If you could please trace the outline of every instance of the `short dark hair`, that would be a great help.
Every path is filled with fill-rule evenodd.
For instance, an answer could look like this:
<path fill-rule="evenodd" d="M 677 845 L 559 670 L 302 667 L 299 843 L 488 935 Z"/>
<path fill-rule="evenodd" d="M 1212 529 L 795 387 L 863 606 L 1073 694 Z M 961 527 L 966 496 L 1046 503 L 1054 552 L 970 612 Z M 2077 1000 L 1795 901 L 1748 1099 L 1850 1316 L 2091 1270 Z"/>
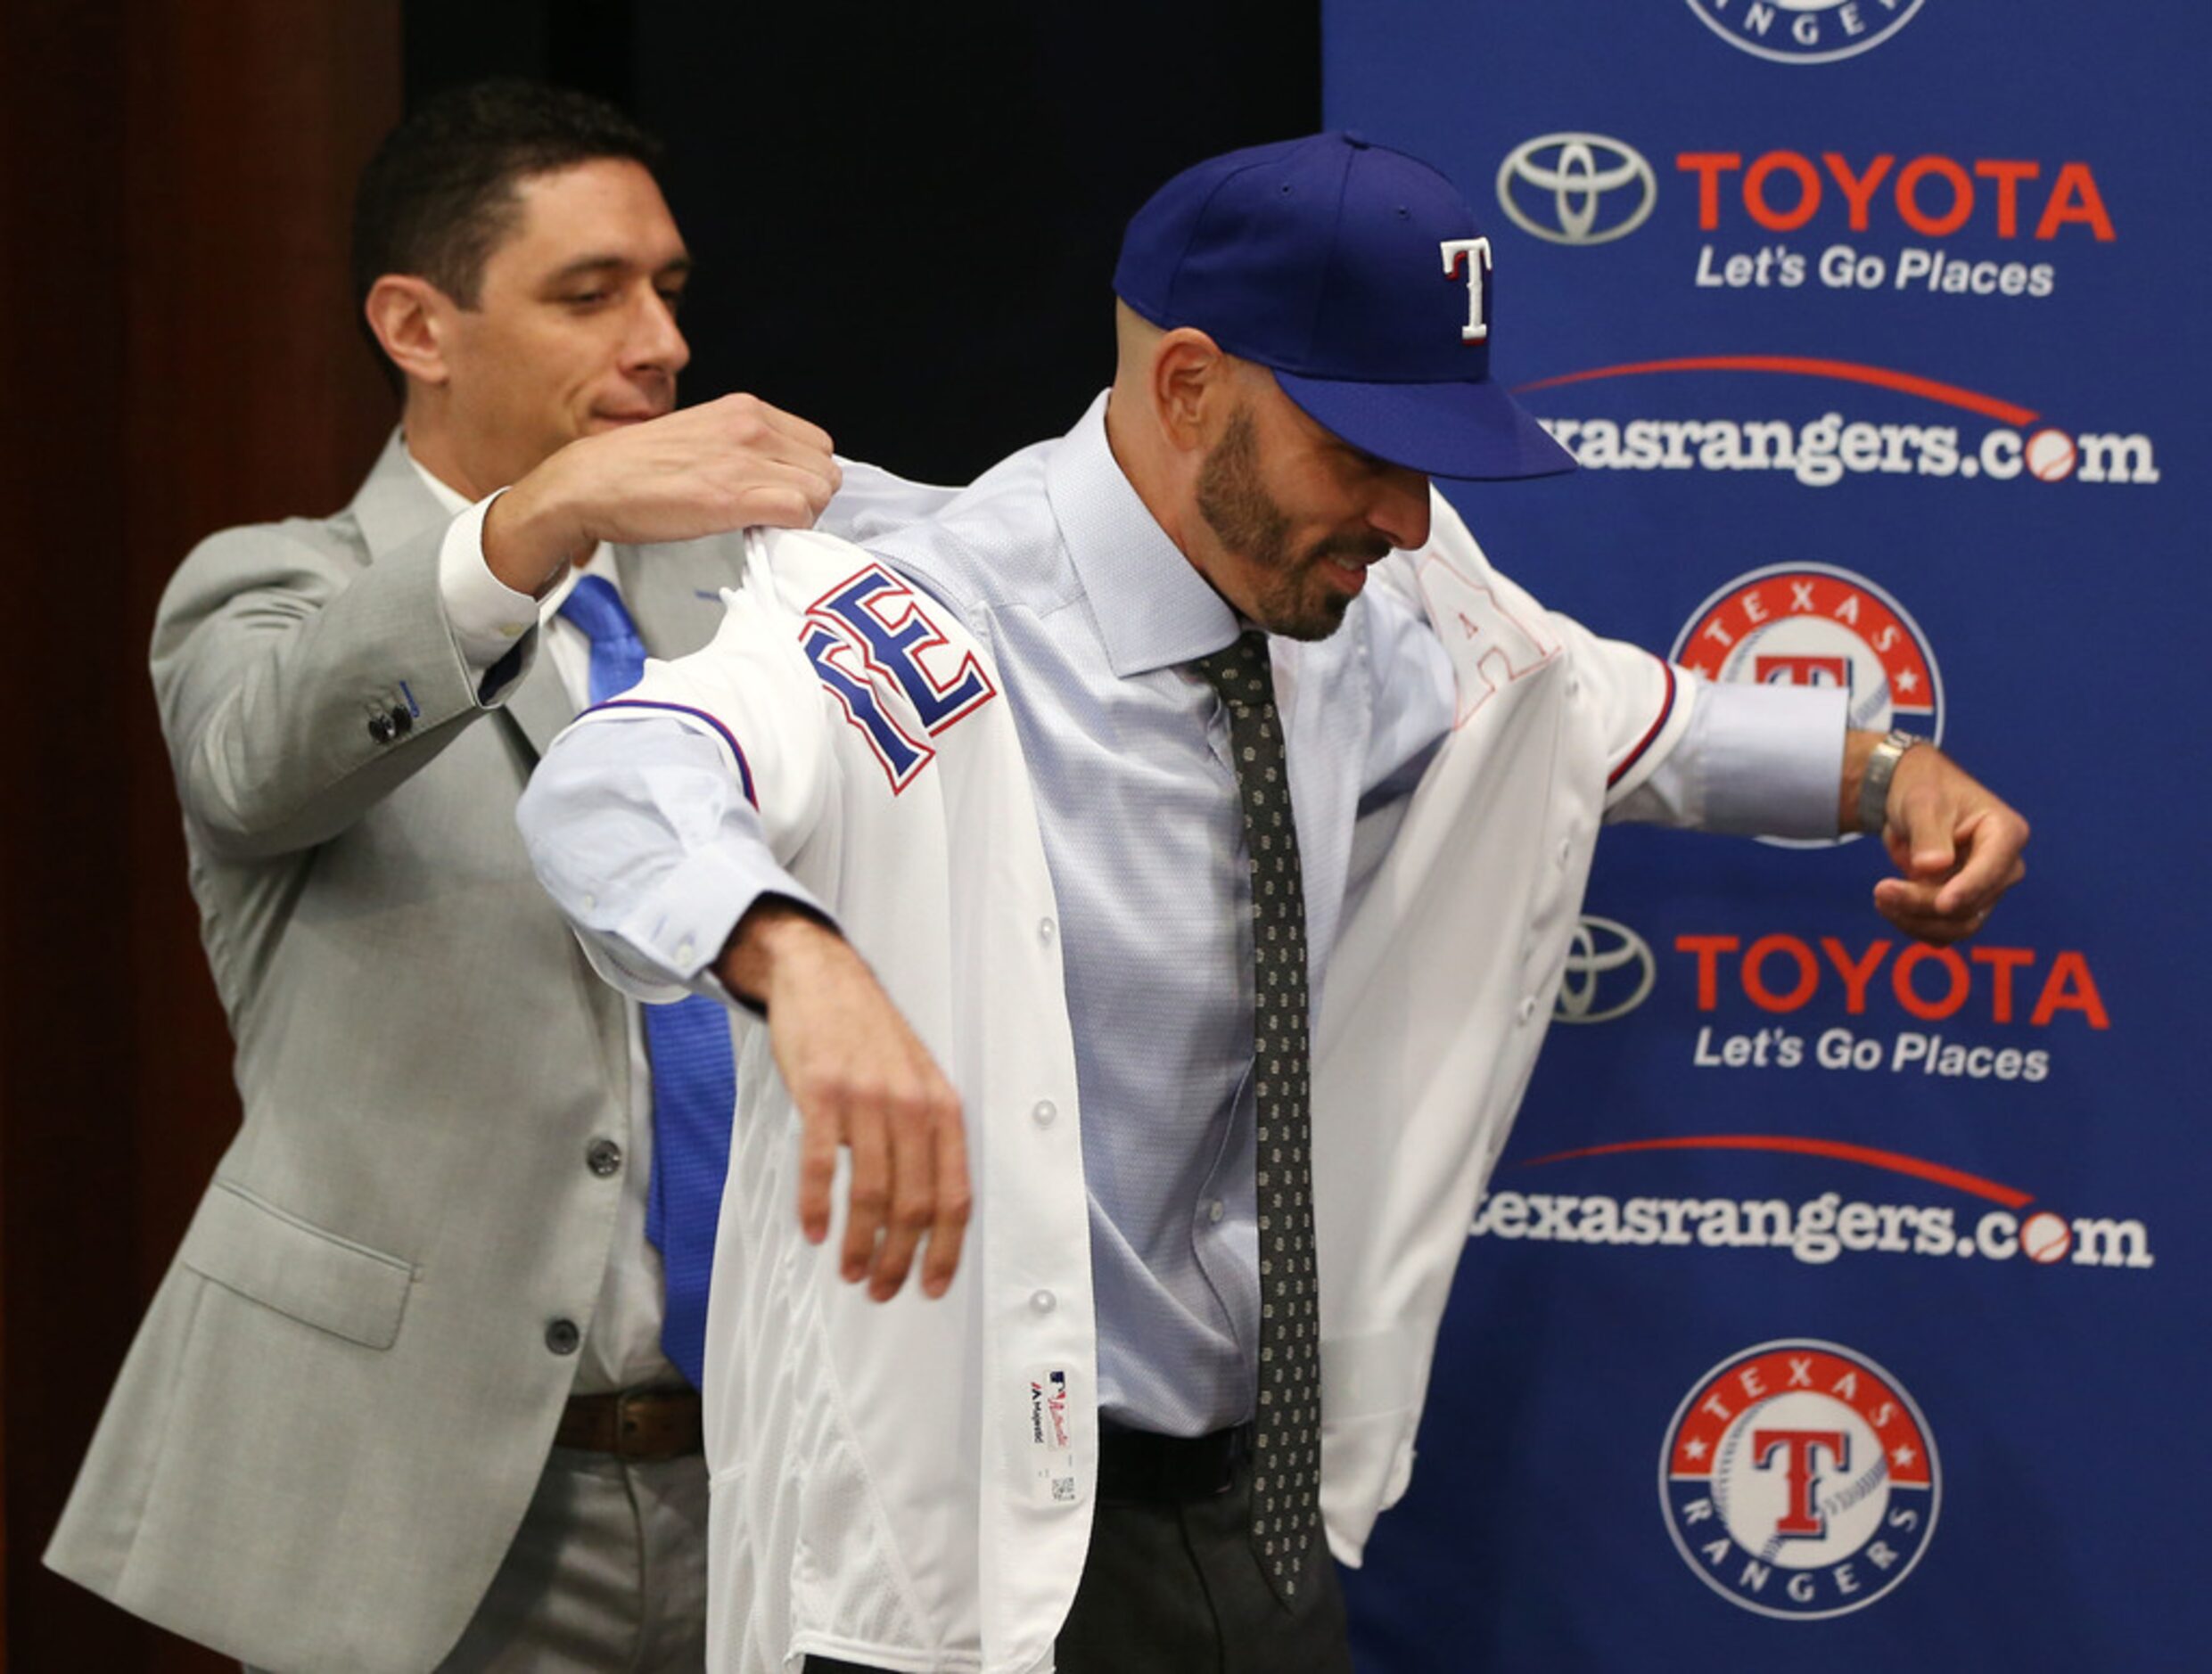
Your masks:
<path fill-rule="evenodd" d="M 657 175 L 662 149 L 657 141 L 612 104 L 574 90 L 506 78 L 446 91 L 425 103 L 387 135 L 363 171 L 354 206 L 351 271 L 357 315 L 378 277 L 394 273 L 423 276 L 465 308 L 476 306 L 486 260 L 519 219 L 518 183 L 534 176 L 604 158 L 634 160 Z"/>

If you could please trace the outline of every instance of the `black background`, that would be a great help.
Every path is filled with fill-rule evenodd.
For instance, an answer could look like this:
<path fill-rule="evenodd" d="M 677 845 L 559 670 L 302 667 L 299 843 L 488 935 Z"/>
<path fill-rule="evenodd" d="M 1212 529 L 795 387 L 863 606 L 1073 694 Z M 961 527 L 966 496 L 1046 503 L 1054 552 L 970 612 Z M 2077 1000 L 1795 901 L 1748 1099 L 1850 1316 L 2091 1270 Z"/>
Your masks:
<path fill-rule="evenodd" d="M 1206 4 L 770 6 L 685 3 L 456 5 L 414 0 L 405 9 L 407 102 L 488 73 L 525 74 L 582 87 L 620 103 L 669 144 L 668 195 L 698 266 L 683 323 L 694 351 L 686 400 L 746 389 L 830 429 L 841 451 L 928 480 L 963 481 L 1014 447 L 1064 431 L 1111 374 L 1110 279 L 1122 222 L 1179 168 L 1217 152 L 1310 131 L 1320 124 L 1319 10 L 1239 0 Z"/>

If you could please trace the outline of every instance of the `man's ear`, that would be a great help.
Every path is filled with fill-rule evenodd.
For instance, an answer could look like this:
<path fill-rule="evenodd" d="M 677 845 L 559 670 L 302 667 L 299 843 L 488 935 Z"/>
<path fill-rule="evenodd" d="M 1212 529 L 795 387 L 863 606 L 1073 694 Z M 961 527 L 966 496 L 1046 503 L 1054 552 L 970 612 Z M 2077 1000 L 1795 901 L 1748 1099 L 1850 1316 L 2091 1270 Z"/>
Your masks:
<path fill-rule="evenodd" d="M 1232 383 L 1235 363 L 1206 332 L 1193 327 L 1179 327 L 1165 333 L 1155 349 L 1149 373 L 1149 390 L 1164 436 L 1180 451 L 1202 452 L 1210 447 L 1236 402 Z"/>
<path fill-rule="evenodd" d="M 451 373 L 446 359 L 446 338 L 456 306 L 435 284 L 416 275 L 387 274 L 375 280 L 365 302 L 366 319 L 386 355 L 407 379 L 433 386 L 444 384 Z"/>

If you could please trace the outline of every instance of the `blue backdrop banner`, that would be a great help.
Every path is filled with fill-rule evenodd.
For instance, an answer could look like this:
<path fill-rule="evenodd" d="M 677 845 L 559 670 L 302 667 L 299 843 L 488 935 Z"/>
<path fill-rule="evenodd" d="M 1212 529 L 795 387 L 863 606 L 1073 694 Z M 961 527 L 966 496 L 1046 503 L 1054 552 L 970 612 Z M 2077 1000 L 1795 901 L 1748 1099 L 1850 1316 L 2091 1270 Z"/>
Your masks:
<path fill-rule="evenodd" d="M 1579 457 L 1575 476 L 1454 492 L 1491 558 L 1550 604 L 1723 680 L 1841 685 L 1856 725 L 1933 736 L 2033 820 L 2032 874 L 1978 940 L 1940 951 L 1903 939 L 1868 901 L 1887 862 L 1871 841 L 1796 847 L 1620 828 L 1605 838 L 1544 1062 L 1476 1222 L 1439 1352 L 1413 1485 L 1350 1580 L 1356 1648 L 1369 1674 L 1707 1669 L 2104 1670 L 2202 1666 L 2212 1615 L 2195 1563 L 2212 1461 L 2197 1409 L 2212 1371 L 2199 1196 L 2210 1186 L 2197 1066 L 2211 890 L 2193 859 L 2208 742 L 2202 685 L 2207 333 L 2196 277 L 2212 249 L 2204 184 L 2212 14 L 2199 6 L 2086 7 L 2057 0 L 1548 0 L 1540 6 L 1339 0 L 1325 10 L 1328 120 L 1428 159 L 1459 182 L 1492 242 L 1492 368 Z"/>

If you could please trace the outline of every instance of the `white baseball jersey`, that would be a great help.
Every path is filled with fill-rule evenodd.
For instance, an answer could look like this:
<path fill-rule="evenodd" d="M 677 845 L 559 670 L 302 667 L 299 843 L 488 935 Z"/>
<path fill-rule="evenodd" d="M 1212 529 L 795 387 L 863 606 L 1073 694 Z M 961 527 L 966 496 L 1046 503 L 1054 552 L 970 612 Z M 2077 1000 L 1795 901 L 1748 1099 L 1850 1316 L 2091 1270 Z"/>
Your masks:
<path fill-rule="evenodd" d="M 874 1304 L 836 1276 L 836 1243 L 810 1247 L 796 1227 L 796 1118 L 758 1027 L 742 1035 L 737 1119 L 708 1331 L 707 1443 L 713 1480 L 711 1631 L 717 1670 L 777 1670 L 805 1651 L 892 1669 L 1047 1670 L 1087 1549 L 1096 1462 L 1095 1343 L 1074 1054 L 1063 992 L 1056 907 L 1019 742 L 991 658 L 963 621 L 858 549 L 818 535 L 757 536 L 750 574 L 714 644 L 690 659 L 651 666 L 642 685 L 576 730 L 670 715 L 714 745 L 700 759 L 753 809 L 773 858 L 839 923 L 953 1082 L 963 1101 L 976 1209 L 959 1277 L 946 1299 Z M 1451 655 L 1460 698 L 1453 728 L 1416 792 L 1354 840 L 1381 861 L 1345 912 L 1315 1034 L 1313 1169 L 1322 1294 L 1323 1508 L 1336 1554 L 1355 1563 L 1377 1513 L 1404 1490 L 1436 1332 L 1466 1231 L 1542 1042 L 1601 820 L 1682 738 L 1695 697 L 1688 675 L 1550 612 L 1492 569 L 1441 497 L 1430 546 L 1384 561 L 1369 581 L 1418 598 Z M 523 811 L 539 867 L 612 981 L 645 998 L 671 994 L 665 972 L 700 964 L 668 923 L 613 919 L 555 840 L 564 753 L 555 746 Z M 823 606 L 859 582 L 880 620 L 925 625 L 896 665 L 870 657 Z M 728 889 L 724 864 L 706 847 L 682 862 L 690 888 Z M 1299 647 L 1278 642 L 1278 679 L 1293 678 Z"/>

